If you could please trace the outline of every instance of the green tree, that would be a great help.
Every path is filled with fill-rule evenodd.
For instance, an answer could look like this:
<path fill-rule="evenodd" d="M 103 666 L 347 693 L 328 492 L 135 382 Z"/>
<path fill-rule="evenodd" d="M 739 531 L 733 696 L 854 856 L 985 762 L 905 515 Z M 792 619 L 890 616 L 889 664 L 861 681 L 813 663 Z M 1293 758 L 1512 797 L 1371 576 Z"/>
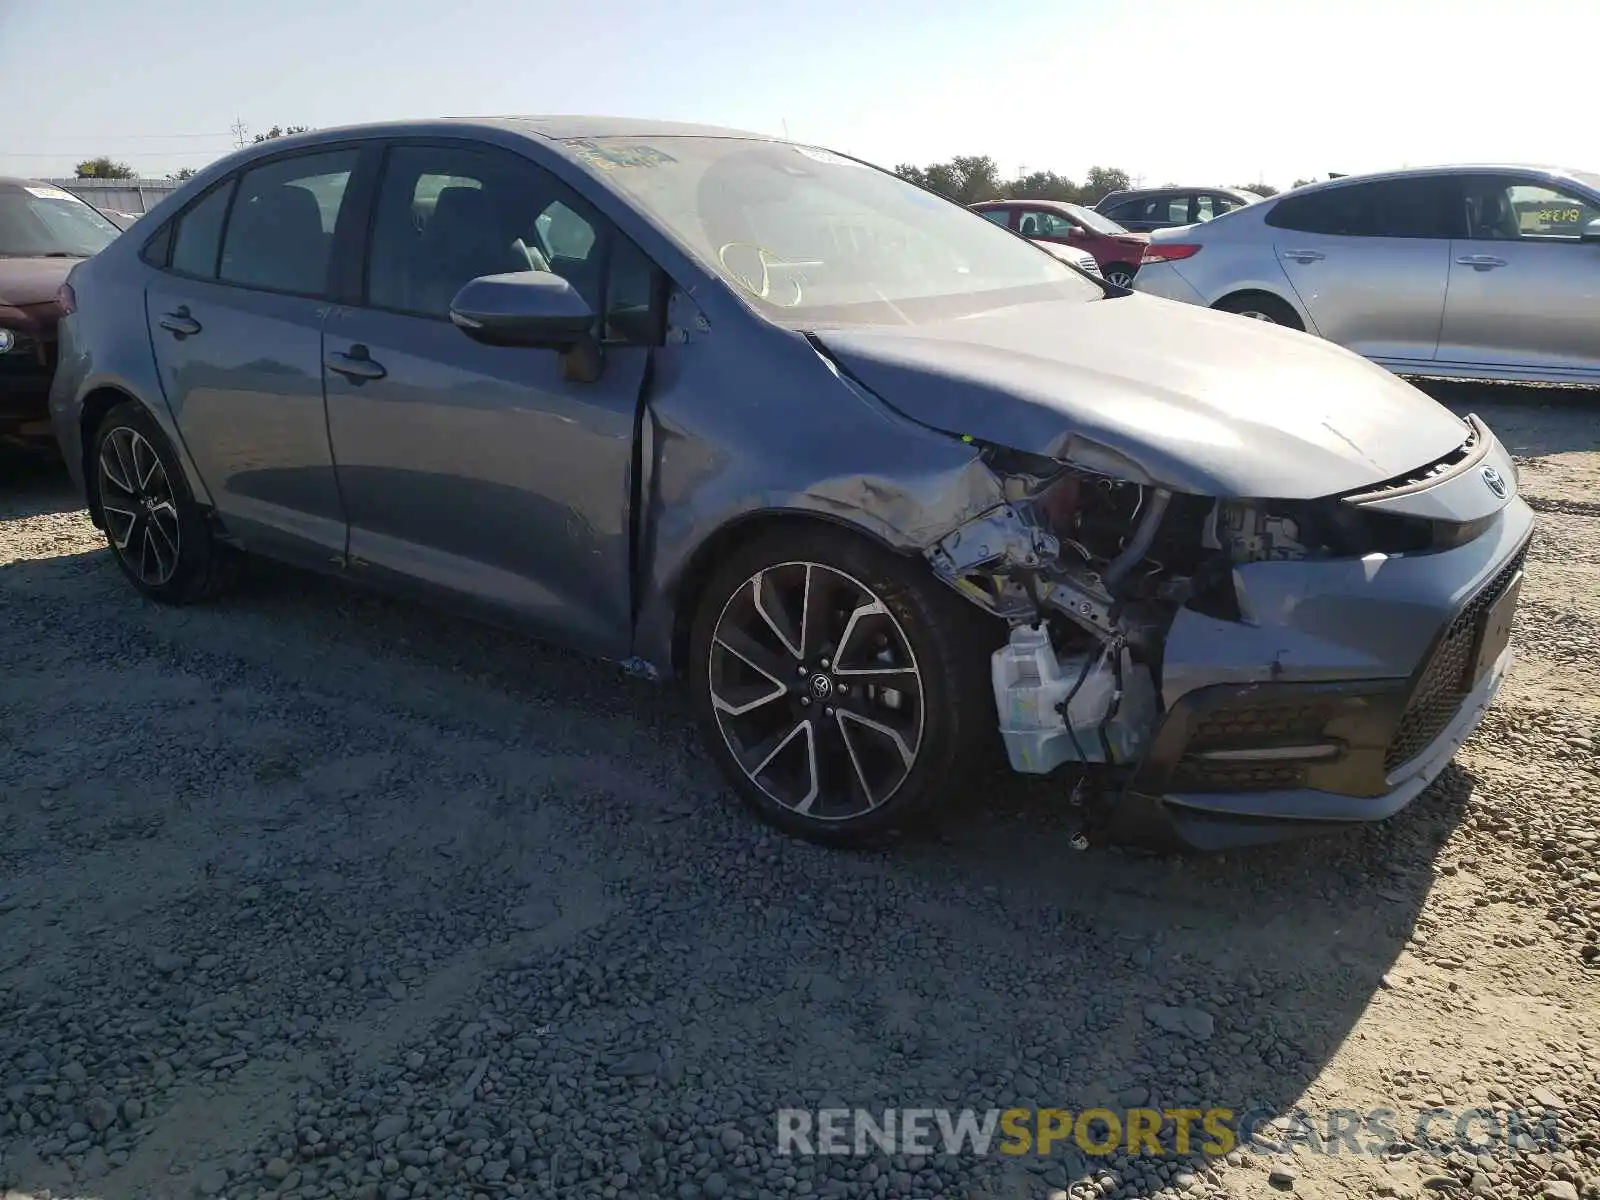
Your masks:
<path fill-rule="evenodd" d="M 1128 173 L 1120 169 L 1095 166 L 1088 171 L 1082 191 L 1083 202 L 1093 204 L 1113 192 L 1125 190 L 1131 186 L 1131 179 Z"/>
<path fill-rule="evenodd" d="M 116 161 L 107 156 L 102 156 L 80 162 L 75 168 L 76 177 L 82 179 L 130 179 L 135 177 L 135 172 L 130 165 Z"/>
<path fill-rule="evenodd" d="M 1314 179 L 1304 178 L 1297 178 L 1293 183 L 1290 190 L 1294 190 L 1318 181 Z"/>
<path fill-rule="evenodd" d="M 275 125 L 265 133 L 254 134 L 253 143 L 260 143 L 278 138 L 311 131 L 310 127 L 293 125 L 286 127 Z"/>
<path fill-rule="evenodd" d="M 1278 189 L 1272 185 L 1259 181 L 1255 183 L 1247 184 L 1228 185 L 1236 190 L 1241 190 L 1254 193 L 1264 198 L 1269 198 L 1280 194 Z"/>
<path fill-rule="evenodd" d="M 166 177 L 170 180 L 179 181 L 184 181 L 190 179 L 196 174 L 196 170 L 191 167 L 183 167 L 171 173 Z"/>

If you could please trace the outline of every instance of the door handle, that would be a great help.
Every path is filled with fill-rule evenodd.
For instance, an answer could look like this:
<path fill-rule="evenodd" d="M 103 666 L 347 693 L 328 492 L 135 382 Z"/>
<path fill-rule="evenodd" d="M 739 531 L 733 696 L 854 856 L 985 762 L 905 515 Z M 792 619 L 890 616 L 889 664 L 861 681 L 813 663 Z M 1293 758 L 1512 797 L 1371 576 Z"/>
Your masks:
<path fill-rule="evenodd" d="M 1467 255 L 1456 258 L 1455 262 L 1459 265 L 1470 266 L 1480 271 L 1493 269 L 1508 265 L 1505 259 L 1490 255 Z"/>
<path fill-rule="evenodd" d="M 180 338 L 197 334 L 201 331 L 202 325 L 191 317 L 187 306 L 180 306 L 177 310 L 162 315 L 157 321 L 160 326 Z"/>
<path fill-rule="evenodd" d="M 1321 251 L 1308 250 L 1285 250 L 1281 252 L 1284 257 L 1300 263 L 1307 263 L 1324 260 L 1325 256 Z"/>
<path fill-rule="evenodd" d="M 386 370 L 371 358 L 365 346 L 357 344 L 351 346 L 348 352 L 330 352 L 325 357 L 325 364 L 327 368 L 348 378 L 354 382 L 382 379 L 386 374 Z"/>

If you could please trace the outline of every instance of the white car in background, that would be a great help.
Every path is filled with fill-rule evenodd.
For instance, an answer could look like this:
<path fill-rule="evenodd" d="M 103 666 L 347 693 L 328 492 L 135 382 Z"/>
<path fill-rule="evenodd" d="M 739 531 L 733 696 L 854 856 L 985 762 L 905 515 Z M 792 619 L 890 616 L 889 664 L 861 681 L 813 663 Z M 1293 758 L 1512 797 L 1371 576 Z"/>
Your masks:
<path fill-rule="evenodd" d="M 1228 213 L 1202 224 L 1154 232 L 1135 281 L 1134 290 L 1312 332 L 1407 376 L 1600 384 L 1600 174 L 1525 166 L 1455 166 L 1345 177 L 1313 185 Z"/>

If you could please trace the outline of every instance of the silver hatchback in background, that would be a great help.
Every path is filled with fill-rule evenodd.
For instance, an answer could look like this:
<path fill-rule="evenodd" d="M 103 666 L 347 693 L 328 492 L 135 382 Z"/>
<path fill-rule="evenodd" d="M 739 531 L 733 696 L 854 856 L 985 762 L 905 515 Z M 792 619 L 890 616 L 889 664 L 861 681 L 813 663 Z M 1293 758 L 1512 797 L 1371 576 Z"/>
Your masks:
<path fill-rule="evenodd" d="M 1600 383 L 1600 178 L 1598 174 L 1524 166 L 1440 167 L 1345 178 L 1309 186 L 1199 225 L 1155 232 L 1134 285 L 1139 292 L 1232 312 L 1319 334 L 1403 375 L 1564 383 Z"/>

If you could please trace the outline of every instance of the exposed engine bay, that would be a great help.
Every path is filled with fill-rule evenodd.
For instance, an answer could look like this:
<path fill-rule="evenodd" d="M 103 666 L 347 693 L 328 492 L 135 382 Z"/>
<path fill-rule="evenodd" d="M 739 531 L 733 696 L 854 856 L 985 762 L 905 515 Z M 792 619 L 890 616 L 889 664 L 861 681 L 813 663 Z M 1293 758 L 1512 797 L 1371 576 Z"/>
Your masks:
<path fill-rule="evenodd" d="M 1233 569 L 1243 564 L 1425 550 L 1471 534 L 1467 528 L 1361 509 L 1335 497 L 1317 501 L 1218 499 L 1131 482 L 1037 456 L 986 446 L 984 460 L 1002 481 L 1007 501 L 955 530 L 930 548 L 927 556 L 940 577 L 974 603 L 1008 622 L 1011 637 L 992 657 L 992 677 L 1002 733 L 1014 770 L 1042 775 L 1065 763 L 1136 764 L 1159 725 L 1162 654 L 1167 631 L 1181 607 L 1227 621 L 1248 621 L 1237 594 Z"/>

